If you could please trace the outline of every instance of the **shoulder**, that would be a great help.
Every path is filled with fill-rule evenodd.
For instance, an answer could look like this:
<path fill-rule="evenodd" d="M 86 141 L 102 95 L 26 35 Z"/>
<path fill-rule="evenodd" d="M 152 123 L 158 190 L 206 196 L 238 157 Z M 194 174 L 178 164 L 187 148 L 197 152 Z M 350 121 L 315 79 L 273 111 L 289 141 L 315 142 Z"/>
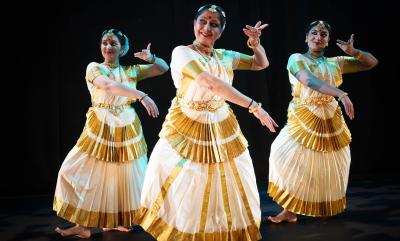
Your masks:
<path fill-rule="evenodd" d="M 342 56 L 336 56 L 334 57 L 326 57 L 326 60 L 329 62 L 336 62 L 340 60 Z"/>
<path fill-rule="evenodd" d="M 187 47 L 189 46 L 180 45 L 180 46 L 175 47 L 172 52 L 172 56 L 177 55 L 183 55 L 181 54 L 187 55 L 191 53 L 192 52 L 191 48 Z"/>
<path fill-rule="evenodd" d="M 181 45 L 174 48 L 173 52 L 172 50 L 171 63 L 171 67 L 177 65 L 183 65 L 198 58 L 195 53 L 190 47 Z"/>
<path fill-rule="evenodd" d="M 223 49 L 215 49 L 215 51 L 217 55 L 226 56 L 234 56 L 239 55 L 241 54 L 235 51 Z"/>
<path fill-rule="evenodd" d="M 86 69 L 88 71 L 93 70 L 91 69 L 97 68 L 101 66 L 102 65 L 96 62 L 92 62 L 90 63 L 89 63 Z"/>
<path fill-rule="evenodd" d="M 123 66 L 121 65 L 122 70 L 126 72 L 134 71 L 137 66 L 138 65 L 129 65 Z"/>
<path fill-rule="evenodd" d="M 288 61 L 290 62 L 295 61 L 304 60 L 304 58 L 305 58 L 303 54 L 299 53 L 294 53 L 290 55 Z"/>

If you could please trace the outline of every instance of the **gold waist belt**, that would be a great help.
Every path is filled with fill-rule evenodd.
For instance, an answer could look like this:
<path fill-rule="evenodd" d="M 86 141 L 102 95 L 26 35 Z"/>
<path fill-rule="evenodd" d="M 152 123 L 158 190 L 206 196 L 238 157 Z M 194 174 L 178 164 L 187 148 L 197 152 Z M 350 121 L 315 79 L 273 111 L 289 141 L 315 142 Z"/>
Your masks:
<path fill-rule="evenodd" d="M 92 107 L 108 109 L 115 110 L 120 110 L 125 109 L 130 107 L 130 102 L 129 104 L 119 105 L 114 105 L 106 103 L 92 103 Z"/>
<path fill-rule="evenodd" d="M 322 97 L 318 97 L 300 98 L 293 98 L 291 102 L 295 104 L 299 104 L 314 105 L 320 105 L 331 102 L 333 99 L 333 97 L 331 96 L 324 96 Z"/>
<path fill-rule="evenodd" d="M 128 108 L 131 107 L 130 104 L 132 102 L 130 102 L 123 105 L 114 105 L 106 103 L 92 103 L 92 107 L 99 108 L 107 109 L 114 115 L 118 116 L 123 110 Z"/>
<path fill-rule="evenodd" d="M 179 104 L 188 108 L 198 111 L 205 111 L 214 112 L 221 107 L 222 107 L 225 102 L 224 100 L 218 100 L 198 101 L 188 101 L 188 102 L 179 97 L 177 97 Z"/>

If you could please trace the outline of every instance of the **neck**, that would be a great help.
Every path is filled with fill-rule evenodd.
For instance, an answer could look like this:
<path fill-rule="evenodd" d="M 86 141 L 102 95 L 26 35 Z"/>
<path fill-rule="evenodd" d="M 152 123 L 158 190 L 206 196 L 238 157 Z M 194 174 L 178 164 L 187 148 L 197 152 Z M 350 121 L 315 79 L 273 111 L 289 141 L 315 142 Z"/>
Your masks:
<path fill-rule="evenodd" d="M 119 62 L 118 60 L 112 61 L 108 61 L 106 60 L 102 63 L 105 65 L 109 67 L 115 67 L 119 66 Z"/>
<path fill-rule="evenodd" d="M 201 43 L 196 40 L 193 43 L 193 47 L 194 45 L 195 49 L 207 55 L 211 55 L 213 51 L 213 46 L 207 46 Z"/>
<path fill-rule="evenodd" d="M 307 53 L 311 58 L 316 59 L 323 56 L 324 52 L 324 50 L 316 51 L 309 49 L 307 52 Z"/>

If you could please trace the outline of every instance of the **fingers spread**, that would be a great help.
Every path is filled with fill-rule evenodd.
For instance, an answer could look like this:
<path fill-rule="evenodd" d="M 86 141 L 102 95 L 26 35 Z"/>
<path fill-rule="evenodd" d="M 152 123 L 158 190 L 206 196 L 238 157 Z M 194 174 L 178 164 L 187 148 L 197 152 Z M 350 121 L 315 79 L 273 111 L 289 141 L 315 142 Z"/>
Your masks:
<path fill-rule="evenodd" d="M 343 41 L 338 39 L 337 42 L 341 44 L 347 44 L 347 42 Z"/>
<path fill-rule="evenodd" d="M 262 30 L 268 26 L 270 24 L 264 24 L 259 27 L 257 28 L 260 30 Z"/>
<path fill-rule="evenodd" d="M 349 42 L 353 43 L 354 41 L 354 34 L 351 34 L 349 41 Z"/>

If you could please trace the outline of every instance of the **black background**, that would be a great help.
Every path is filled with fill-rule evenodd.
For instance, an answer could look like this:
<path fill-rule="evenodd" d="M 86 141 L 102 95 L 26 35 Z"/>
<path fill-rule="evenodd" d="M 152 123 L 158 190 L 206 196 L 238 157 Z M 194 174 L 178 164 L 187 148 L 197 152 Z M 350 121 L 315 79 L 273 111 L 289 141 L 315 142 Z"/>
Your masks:
<path fill-rule="evenodd" d="M 38 2 L 25 4 L 13 3 L 12 16 L 2 20 L 5 27 L 2 36 L 3 64 L 2 91 L 5 102 L 5 113 L 2 117 L 3 122 L 3 153 L 0 183 L 0 197 L 45 194 L 51 194 L 54 190 L 58 171 L 64 158 L 77 141 L 84 125 L 86 112 L 90 105 L 90 98 L 84 78 L 87 64 L 93 61 L 101 63 L 100 40 L 102 31 L 109 28 L 118 28 L 129 37 L 131 46 L 129 53 L 121 60 L 121 64 L 145 63 L 133 57 L 133 53 L 146 47 L 148 42 L 152 43 L 151 51 L 169 63 L 173 48 L 179 45 L 189 45 L 194 39 L 192 20 L 197 8 L 206 3 L 216 3 L 225 10 L 227 17 L 227 27 L 214 47 L 234 50 L 248 54 L 253 53 L 246 45 L 246 38 L 241 29 L 247 24 L 254 25 L 258 20 L 271 24 L 263 32 L 261 42 L 265 48 L 271 66 L 259 72 L 243 71 L 235 72 L 234 86 L 245 94 L 261 102 L 281 127 L 285 125 L 287 104 L 290 100 L 290 89 L 286 68 L 287 60 L 291 53 L 306 51 L 304 30 L 311 21 L 322 19 L 331 23 L 333 32 L 326 56 L 345 55 L 335 44 L 336 39 L 347 40 L 351 34 L 355 34 L 355 47 L 372 53 L 380 61 L 377 67 L 367 72 L 345 75 L 342 89 L 348 93 L 355 106 L 355 118 L 352 122 L 346 117 L 353 139 L 351 146 L 352 156 L 350 178 L 360 175 L 366 178 L 396 174 L 398 158 L 396 154 L 397 124 L 397 81 L 395 75 L 398 53 L 398 26 L 394 20 L 396 16 L 395 8 L 380 0 L 372 4 L 361 1 L 310 0 L 296 1 L 249 0 L 243 1 L 161 1 L 149 0 L 144 1 L 69 1 L 53 3 Z M 161 76 L 144 80 L 137 87 L 149 94 L 158 104 L 161 116 L 157 119 L 150 118 L 140 104 L 134 104 L 141 120 L 150 153 L 157 140 L 161 126 L 175 92 L 170 72 Z M 243 132 L 249 143 L 258 182 L 266 182 L 268 178 L 268 158 L 271 144 L 277 134 L 271 134 L 245 109 L 231 104 L 236 114 Z"/>

